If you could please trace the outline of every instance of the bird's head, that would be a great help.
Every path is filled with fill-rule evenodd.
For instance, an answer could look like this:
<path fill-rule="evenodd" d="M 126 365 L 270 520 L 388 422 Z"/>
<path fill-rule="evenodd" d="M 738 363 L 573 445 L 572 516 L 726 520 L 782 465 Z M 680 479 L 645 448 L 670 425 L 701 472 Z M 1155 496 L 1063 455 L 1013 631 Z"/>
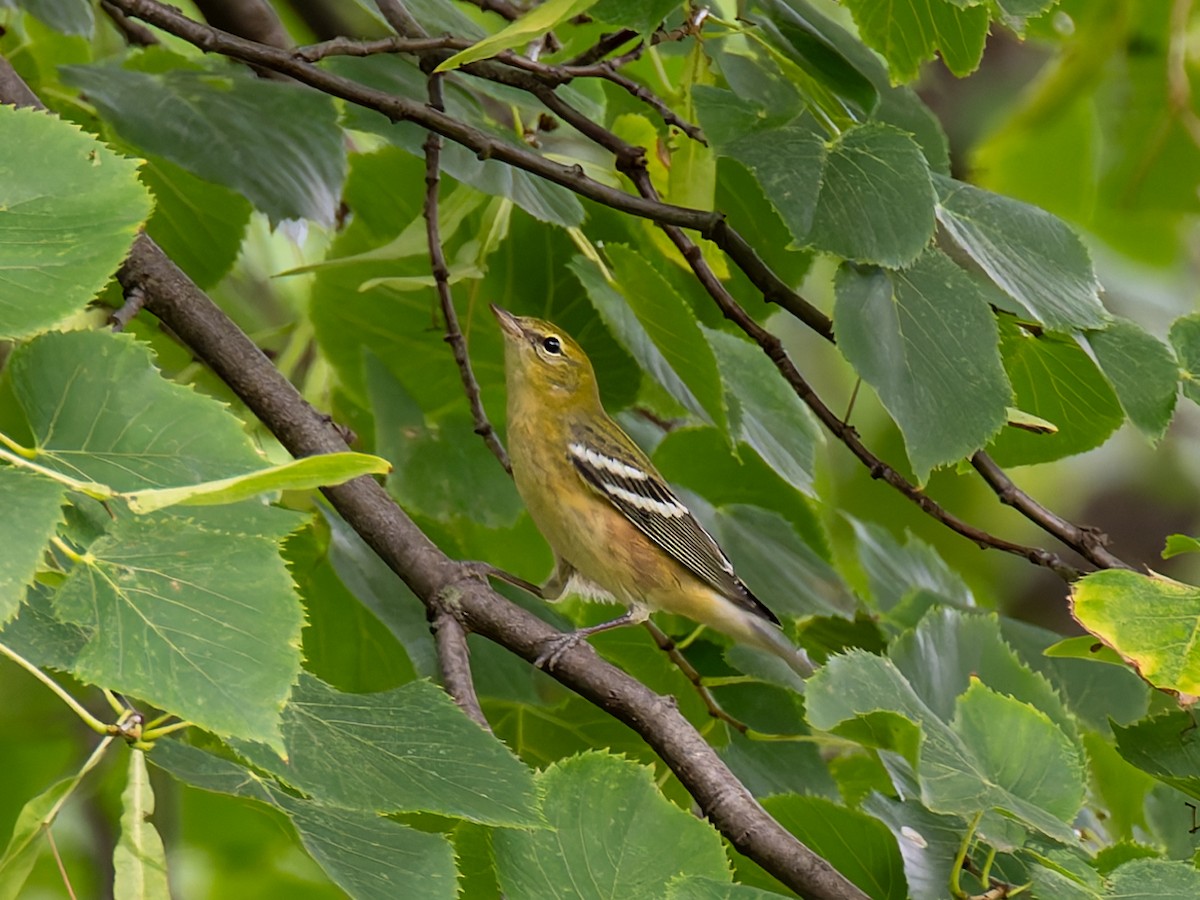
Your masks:
<path fill-rule="evenodd" d="M 579 344 L 555 325 L 540 319 L 516 316 L 493 304 L 490 308 L 498 320 L 505 340 L 505 357 L 506 379 L 509 391 L 533 391 L 543 403 L 590 400 L 598 395 L 593 367 Z"/>

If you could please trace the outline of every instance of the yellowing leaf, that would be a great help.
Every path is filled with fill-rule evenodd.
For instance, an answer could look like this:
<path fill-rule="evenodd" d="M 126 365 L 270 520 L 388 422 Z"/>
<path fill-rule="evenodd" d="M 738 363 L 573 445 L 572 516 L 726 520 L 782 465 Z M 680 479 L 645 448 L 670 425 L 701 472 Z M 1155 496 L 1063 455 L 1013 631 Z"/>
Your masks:
<path fill-rule="evenodd" d="M 1158 687 L 1190 695 L 1200 695 L 1200 588 L 1155 574 L 1147 575 L 1125 570 L 1107 570 L 1089 575 L 1077 582 L 1072 591 L 1072 606 L 1075 617 L 1088 630 L 1102 639 L 1135 666 L 1143 677 Z"/>

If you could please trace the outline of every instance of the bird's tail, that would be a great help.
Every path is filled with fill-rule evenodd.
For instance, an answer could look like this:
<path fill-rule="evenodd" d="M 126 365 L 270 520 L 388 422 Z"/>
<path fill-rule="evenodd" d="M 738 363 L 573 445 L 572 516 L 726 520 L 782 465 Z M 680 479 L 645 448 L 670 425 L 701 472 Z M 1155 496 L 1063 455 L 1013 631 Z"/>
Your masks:
<path fill-rule="evenodd" d="M 787 637 L 780 628 L 769 622 L 755 618 L 749 621 L 751 628 L 751 636 L 750 643 L 771 653 L 785 662 L 800 678 L 805 679 L 813 674 L 815 667 L 803 649 L 796 647 Z"/>

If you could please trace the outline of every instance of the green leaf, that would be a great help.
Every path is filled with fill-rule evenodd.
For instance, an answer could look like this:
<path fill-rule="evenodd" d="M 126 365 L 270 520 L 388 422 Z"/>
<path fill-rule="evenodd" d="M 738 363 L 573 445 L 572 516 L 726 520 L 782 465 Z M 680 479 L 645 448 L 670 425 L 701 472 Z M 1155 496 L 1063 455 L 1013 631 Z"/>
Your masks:
<path fill-rule="evenodd" d="M 914 900 L 945 900 L 952 871 L 957 863 L 956 857 L 967 824 L 958 817 L 941 815 L 931 812 L 914 799 L 897 800 L 874 792 L 863 803 L 863 810 L 881 820 L 890 830 L 902 855 L 909 896 Z M 971 884 L 970 876 L 962 872 L 963 884 Z"/>
<path fill-rule="evenodd" d="M 719 154 L 736 160 L 753 173 L 765 195 L 777 211 L 797 244 L 806 242 L 811 230 L 827 153 L 823 134 L 811 114 L 803 115 L 785 124 L 771 126 L 763 110 L 729 92 L 706 86 L 697 86 L 693 92 L 699 118 L 706 134 Z"/>
<path fill-rule="evenodd" d="M 1089 574 L 1073 584 L 1071 595 L 1073 615 L 1082 625 L 1135 665 L 1139 673 L 1154 686 L 1190 695 L 1200 695 L 1200 648 L 1196 640 L 1200 625 L 1200 588 L 1155 574 L 1143 575 L 1133 571 L 1112 569 Z"/>
<path fill-rule="evenodd" d="M 534 828 L 542 824 L 537 812 L 532 775 L 499 741 L 468 719 L 444 692 L 428 682 L 414 682 L 390 691 L 368 694 L 342 694 L 310 675 L 302 675 L 283 713 L 282 735 L 289 754 L 286 763 L 263 746 L 235 740 L 234 746 L 256 764 L 325 803 L 362 811 L 427 811 L 493 825 Z"/>
<path fill-rule="evenodd" d="M 1005 24 L 1019 36 L 1024 37 L 1026 20 L 1032 18 L 1036 18 L 1057 4 L 1059 0 L 991 0 Z"/>
<path fill-rule="evenodd" d="M 1093 635 L 1080 635 L 1075 637 L 1065 638 L 1044 650 L 1046 657 L 1070 659 L 1081 659 L 1106 663 L 1117 666 L 1124 667 L 1126 663 L 1116 651 L 1099 641 Z"/>
<path fill-rule="evenodd" d="M 702 876 L 689 875 L 675 878 L 667 885 L 666 900 L 775 900 L 780 894 L 740 883 L 732 883 Z"/>
<path fill-rule="evenodd" d="M 1002 430 L 987 449 L 994 459 L 1004 467 L 1051 461 L 1085 451 L 1101 445 L 1124 421 L 1124 414 L 1115 393 L 1093 360 L 1074 339 L 1051 333 L 1033 333 L 1017 325 L 1010 316 L 1002 315 L 998 317 L 1001 356 L 1014 393 L 1015 404 L 1023 410 L 1048 421 L 1058 429 L 1053 434 L 1037 434 L 1011 427 Z"/>
<path fill-rule="evenodd" d="M 1159 849 L 1127 840 L 1102 848 L 1096 855 L 1096 865 L 1099 872 L 1104 875 L 1110 874 L 1118 866 L 1135 859 L 1157 859 L 1162 857 Z"/>
<path fill-rule="evenodd" d="M 1165 560 L 1184 553 L 1200 552 L 1200 540 L 1194 537 L 1178 534 L 1173 534 L 1168 536 L 1162 556 Z"/>
<path fill-rule="evenodd" d="M 932 546 L 906 532 L 903 545 L 884 527 L 850 518 L 855 534 L 859 559 L 866 572 L 876 607 L 885 613 L 891 611 L 907 596 L 917 590 L 926 591 L 941 598 L 945 602 L 964 607 L 974 607 L 975 601 L 971 591 L 960 575 L 949 567 Z"/>
<path fill-rule="evenodd" d="M 998 617 L 994 614 L 976 614 L 948 608 L 936 608 L 929 611 L 914 629 L 903 634 L 892 642 L 888 655 L 924 702 L 943 719 L 951 718 L 957 697 L 968 689 L 974 676 L 982 679 L 989 687 L 1030 705 L 1046 715 L 1072 740 L 1078 740 L 1076 725 L 1061 698 L 1045 677 L 1028 667 L 1001 635 Z"/>
<path fill-rule="evenodd" d="M 394 900 L 400 885 L 406 900 L 455 900 L 459 896 L 454 851 L 446 837 L 436 833 L 426 833 L 371 813 L 336 808 L 299 800 L 281 791 L 272 791 L 275 803 L 289 815 L 304 846 L 334 882 L 356 900 Z"/>
<path fill-rule="evenodd" d="M 600 318 L 622 346 L 637 363 L 662 386 L 673 399 L 705 421 L 711 421 L 705 407 L 689 386 L 672 367 L 667 358 L 651 338 L 626 300 L 605 277 L 597 265 L 581 256 L 576 256 L 567 265 L 585 289 Z"/>
<path fill-rule="evenodd" d="M 144 753 L 130 750 L 126 788 L 122 794 L 121 834 L 112 856 L 115 874 L 113 890 L 115 896 L 123 898 L 158 898 L 169 900 L 170 894 L 167 876 L 167 864 L 162 840 L 149 818 L 155 812 L 155 798 L 149 780 Z"/>
<path fill-rule="evenodd" d="M 947 723 L 921 699 L 891 661 L 855 649 L 826 663 L 807 683 L 806 700 L 810 724 L 822 730 L 839 730 L 844 723 L 882 713 L 919 726 L 922 734 L 917 769 L 922 801 L 931 811 L 961 815 L 969 819 L 981 811 L 998 810 L 1056 840 L 1071 842 L 1073 833 L 1069 824 L 1082 803 L 1084 791 L 1082 754 L 1047 716 L 1020 701 L 995 693 L 976 680 L 956 701 L 953 719 Z M 980 831 L 995 846 L 1005 848 L 1006 830 L 991 830 L 1004 819 L 984 818 Z M 1011 740 L 995 741 L 997 732 L 1012 736 Z M 902 749 L 897 744 L 883 749 Z"/>
<path fill-rule="evenodd" d="M 240 422 L 219 402 L 161 377 L 146 346 L 125 335 L 102 332 L 46 333 L 14 350 L 7 367 L 14 392 L 36 440 L 37 462 L 75 478 L 100 482 L 118 490 L 165 487 L 211 480 L 261 468 L 263 461 L 247 437 Z"/>
<path fill-rule="evenodd" d="M 146 225 L 146 231 L 171 259 L 202 289 L 207 289 L 218 283 L 229 271 L 237 257 L 252 209 L 250 202 L 240 194 L 228 188 L 196 177 L 185 169 L 159 157 L 151 156 L 141 171 L 142 179 L 154 195 L 154 211 Z"/>
<path fill-rule="evenodd" d="M 36 585 L 28 591 L 16 617 L 0 631 L 0 643 L 39 667 L 70 671 L 79 653 L 86 644 L 90 635 L 79 627 L 61 622 L 53 613 L 50 600 L 51 589 L 43 585 Z"/>
<path fill-rule="evenodd" d="M 208 790 L 247 798 L 278 807 L 290 817 L 304 846 L 335 883 L 357 900 L 390 900 L 396 896 L 397 885 L 404 885 L 405 896 L 420 900 L 452 900 L 457 896 L 453 850 L 442 834 L 426 834 L 376 814 L 336 808 L 296 798 L 240 764 L 174 740 L 158 741 L 149 760 L 183 782 Z"/>
<path fill-rule="evenodd" d="M 875 111 L 879 102 L 879 92 L 872 80 L 844 50 L 846 36 L 843 30 L 803 0 L 760 0 L 750 6 L 753 13 L 761 13 L 764 18 L 749 19 L 761 28 L 765 38 L 823 87 L 854 108 L 865 117 Z"/>
<path fill-rule="evenodd" d="M 480 160 L 475 152 L 453 141 L 445 141 L 439 157 L 443 173 L 488 195 L 508 198 L 539 221 L 575 228 L 584 222 L 584 208 L 575 194 L 566 188 L 494 159 Z M 391 56 L 376 55 L 368 58 L 334 58 L 323 63 L 337 74 L 399 96 L 422 97 L 427 95 L 426 76 L 413 61 Z M 428 132 L 413 122 L 393 122 L 375 111 L 349 105 L 345 113 L 345 127 L 378 134 L 410 154 L 423 172 L 423 145 Z M 481 130 L 502 141 L 515 142 L 512 120 L 504 117 L 502 124 L 489 118 L 487 112 L 495 107 L 473 92 L 456 86 L 454 80 L 445 85 L 446 113 Z M 535 122 L 543 108 L 524 93 L 507 87 L 499 103 L 505 117 L 517 110 L 523 122 Z M 397 184 L 387 193 L 398 193 L 408 198 L 406 204 L 420 198 L 406 183 Z M 595 117 L 603 120 L 603 109 L 592 111 Z M 525 152 L 531 149 L 523 141 L 519 145 Z M 450 33 L 463 34 L 457 28 Z"/>
<path fill-rule="evenodd" d="M 470 414 L 463 410 L 444 415 L 435 425 L 410 425 L 379 435 L 379 450 L 395 463 L 396 470 L 388 480 L 388 490 L 407 510 L 441 521 L 468 519 L 489 527 L 512 526 L 524 508 L 513 482 L 477 434 Z"/>
<path fill-rule="evenodd" d="M 284 548 L 285 557 L 305 607 L 306 619 L 302 640 L 306 670 L 342 691 L 357 693 L 391 689 L 418 677 L 403 645 L 345 584 L 334 569 L 331 557 L 332 536 L 321 519 L 289 538 Z M 397 595 L 390 598 L 398 605 L 409 601 Z"/>
<path fill-rule="evenodd" d="M 507 897 L 550 897 L 605 898 L 665 895 L 668 883 L 679 874 L 698 875 L 729 882 L 728 866 L 719 836 L 710 826 L 671 803 L 655 788 L 652 769 L 602 752 L 591 752 L 555 763 L 537 777 L 549 829 L 495 832 L 493 842 L 500 883 Z"/>
<path fill-rule="evenodd" d="M 732 433 L 747 444 L 790 485 L 807 493 L 812 493 L 815 446 L 824 439 L 812 415 L 759 347 L 727 333 L 701 328 L 715 355 L 725 389 Z"/>
<path fill-rule="evenodd" d="M 238 735 L 282 748 L 279 727 L 280 712 L 300 668 L 299 642 L 303 615 L 290 575 L 279 555 L 277 538 L 194 517 L 157 514 L 140 517 L 119 517 L 107 535 L 94 542 L 54 597 L 54 611 L 65 622 L 83 626 L 91 635 L 71 670 L 83 680 L 137 696 L 222 736 Z M 246 522 L 248 510 L 229 506 L 228 517 Z M 287 515 L 288 527 L 295 527 L 295 516 Z"/>
<path fill-rule="evenodd" d="M 151 210 L 150 196 L 136 178 L 138 161 L 121 157 L 74 125 L 43 111 L 0 105 L 0 129 L 7 139 L 0 143 L 0 171 L 8 174 L 0 180 L 0 210 L 4 210 L 0 238 L 0 271 L 4 271 L 4 290 L 0 300 L 0 338 L 19 338 L 47 328 L 82 308 L 104 285 L 120 265 Z"/>
<path fill-rule="evenodd" d="M 17 900 L 42 848 L 40 839 L 48 830 L 62 804 L 78 785 L 81 777 L 77 776 L 57 782 L 25 804 L 18 815 L 9 842 L 0 858 L 0 900 Z"/>
<path fill-rule="evenodd" d="M 874 817 L 841 806 L 821 797 L 784 795 L 767 798 L 762 805 L 784 827 L 875 900 L 906 900 L 908 893 L 904 875 L 902 858 L 895 839 L 884 824 Z"/>
<path fill-rule="evenodd" d="M 0 558 L 0 627 L 15 616 L 26 588 L 32 584 L 36 572 L 49 544 L 63 518 L 62 505 L 66 502 L 65 489 L 55 481 L 8 466 L 0 466 L 0 510 L 19 511 L 19 515 L 0 516 L 0 547 L 5 548 Z"/>
<path fill-rule="evenodd" d="M 654 31 L 667 15 L 680 6 L 680 0 L 599 0 L 591 8 L 589 14 L 591 18 L 599 22 L 631 29 L 641 34 L 647 34 Z"/>
<path fill-rule="evenodd" d="M 981 447 L 1004 425 L 1012 394 L 999 357 L 996 321 L 974 281 L 939 251 L 927 251 L 911 268 L 899 271 L 859 270 L 843 265 L 836 280 L 835 328 L 842 352 L 866 382 L 872 385 L 904 434 L 906 449 L 918 481 L 924 482 L 933 468 L 966 457 Z"/>
<path fill-rule="evenodd" d="M 386 474 L 392 468 L 387 461 L 376 456 L 350 452 L 340 452 L 303 458 L 242 475 L 175 488 L 163 488 L 137 491 L 124 495 L 131 510 L 137 513 L 153 512 L 175 505 L 204 506 L 234 503 L 268 492 L 287 490 L 305 490 L 340 484 L 360 476 L 371 474 Z"/>
<path fill-rule="evenodd" d="M 60 780 L 24 804 L 18 814 L 8 843 L 0 860 L 0 900 L 17 900 L 41 850 L 41 839 L 53 824 L 62 807 L 75 791 L 84 777 L 102 758 L 111 738 L 105 738 L 89 758 L 73 776 Z"/>
<path fill-rule="evenodd" d="M 857 604 L 855 598 L 836 570 L 800 538 L 790 523 L 773 512 L 749 505 L 735 504 L 723 508 L 715 514 L 714 532 L 748 585 L 779 615 L 801 617 L 829 614 L 851 617 Z"/>
<path fill-rule="evenodd" d="M 671 368 L 687 386 L 703 408 L 696 412 L 724 432 L 728 431 L 725 396 L 716 357 L 688 304 L 639 252 L 625 245 L 608 244 L 604 251 L 612 263 L 616 282 L 641 327 Z"/>
<path fill-rule="evenodd" d="M 465 406 L 461 376 L 440 327 L 430 315 L 438 303 L 434 290 L 398 291 L 384 286 L 360 292 L 361 284 L 375 277 L 428 273 L 428 259 L 423 255 L 402 260 L 368 260 L 345 265 L 328 265 L 316 271 L 310 313 L 322 351 L 336 369 L 344 387 L 357 402 L 366 407 L 370 401 L 366 380 L 369 357 L 382 364 L 394 379 L 409 390 L 419 385 L 423 410 L 433 415 Z M 393 147 L 355 158 L 345 198 L 355 217 L 334 242 L 326 258 L 334 261 L 385 245 L 420 217 L 420 196 L 407 187 L 423 177 L 424 165 Z M 495 396 L 503 383 L 502 340 L 495 321 L 482 303 L 460 310 L 460 324 L 468 339 L 475 375 L 485 398 Z"/>
<path fill-rule="evenodd" d="M 1169 339 L 1177 354 L 1181 370 L 1180 374 L 1184 396 L 1196 403 L 1200 403 L 1200 313 L 1179 318 L 1172 324 L 1169 335 Z"/>
<path fill-rule="evenodd" d="M 505 50 L 520 46 L 538 38 L 568 20 L 588 10 L 598 0 L 548 0 L 525 13 L 498 32 L 478 42 L 471 47 L 454 55 L 437 66 L 435 72 L 449 71 L 479 60 L 490 58 Z"/>
<path fill-rule="evenodd" d="M 893 126 L 881 123 L 868 123 L 844 131 L 828 145 L 809 241 L 816 247 L 853 261 L 892 267 L 905 266 L 916 260 L 933 236 L 935 225 L 934 205 L 936 200 L 927 163 L 919 146 L 910 135 Z"/>
<path fill-rule="evenodd" d="M 1141 859 L 1125 863 L 1111 873 L 1108 880 L 1110 896 L 1121 898 L 1153 897 L 1157 900 L 1190 900 L 1200 894 L 1200 872 L 1191 861 Z"/>
<path fill-rule="evenodd" d="M 292 218 L 306 218 L 333 226 L 347 164 L 343 139 L 332 98 L 294 84 L 256 78 L 232 68 L 204 71 L 175 69 L 156 74 L 126 70 L 111 66 L 65 66 L 59 70 L 65 82 L 83 90 L 121 137 L 140 148 L 168 159 L 200 177 L 228 187 L 243 195 L 275 222 Z"/>
<path fill-rule="evenodd" d="M 1106 830 L 1111 838 L 1132 842 L 1136 829 L 1143 833 L 1148 831 L 1146 804 L 1149 793 L 1155 787 L 1156 780 L 1122 757 L 1109 737 L 1093 732 L 1084 734 L 1084 744 L 1087 751 L 1091 787 L 1100 805 L 1107 813 Z M 1101 873 L 1106 874 L 1122 862 L 1143 855 L 1136 851 L 1129 856 L 1129 847 L 1123 851 L 1121 844 L 1104 848 L 1110 853 L 1107 862 L 1096 861 Z"/>
<path fill-rule="evenodd" d="M 958 700 L 951 726 L 979 761 L 989 780 L 1011 795 L 1036 806 L 1037 812 L 1031 811 L 1029 823 L 1052 836 L 1063 835 L 1058 822 L 1071 823 L 1081 807 L 1085 792 L 1085 766 L 1080 748 L 1046 714 L 1015 698 L 992 690 L 977 679 L 972 679 L 971 687 Z M 980 793 L 990 793 L 993 784 L 983 784 Z M 977 789 L 973 784 L 964 793 L 964 799 Z M 1058 818 L 1056 822 L 1041 815 L 1043 811 Z M 1005 734 L 1005 741 L 994 740 L 997 733 Z"/>
<path fill-rule="evenodd" d="M 52 28 L 65 34 L 91 37 L 94 30 L 94 16 L 91 5 L 87 0 L 22 0 L 17 6 L 23 6 L 31 14 Z"/>
<path fill-rule="evenodd" d="M 1151 440 L 1160 439 L 1170 422 L 1177 398 L 1180 375 L 1179 365 L 1169 347 L 1131 321 L 1117 318 L 1104 329 L 1088 332 L 1087 338 L 1101 368 L 1112 384 L 1131 422 Z"/>
<path fill-rule="evenodd" d="M 1148 685 L 1125 665 L 1097 665 L 1085 659 L 1051 657 L 1045 651 L 1061 639 L 1060 635 L 1052 631 L 1008 618 L 1001 618 L 1000 625 L 1005 640 L 1018 651 L 1024 661 L 1048 679 L 1080 720 L 1092 728 L 1106 732 L 1110 722 L 1127 723 L 1144 715 L 1152 692 Z"/>
<path fill-rule="evenodd" d="M 908 133 L 888 124 L 874 122 L 849 128 L 827 143 L 810 112 L 782 125 L 771 123 L 756 106 L 726 91 L 699 86 L 693 90 L 700 121 L 718 153 L 737 160 L 754 174 L 762 189 L 791 232 L 796 245 L 817 247 L 854 261 L 892 266 L 907 265 L 917 258 L 933 235 L 935 197 L 928 167 L 920 147 Z"/>
<path fill-rule="evenodd" d="M 1098 297 L 1099 286 L 1087 251 L 1077 233 L 1061 220 L 1040 208 L 936 174 L 933 181 L 938 193 L 937 219 L 955 242 L 1007 294 L 1031 316 L 1051 329 L 1065 331 L 1103 327 L 1109 318 Z"/>
<path fill-rule="evenodd" d="M 1136 722 L 1127 727 L 1116 725 L 1113 729 L 1117 750 L 1126 761 L 1159 780 L 1194 798 L 1200 799 L 1200 737 L 1193 726 L 1194 720 L 1190 713 L 1180 710 L 1174 710 Z"/>
<path fill-rule="evenodd" d="M 970 74 L 977 67 L 982 54 L 989 26 L 989 13 L 984 5 L 960 8 L 947 0 L 913 0 L 907 3 L 895 3 L 890 0 L 851 0 L 847 3 L 863 41 L 884 55 L 893 80 L 899 82 L 911 81 L 917 76 L 921 63 L 929 61 L 938 51 L 950 72 L 960 77 Z"/>

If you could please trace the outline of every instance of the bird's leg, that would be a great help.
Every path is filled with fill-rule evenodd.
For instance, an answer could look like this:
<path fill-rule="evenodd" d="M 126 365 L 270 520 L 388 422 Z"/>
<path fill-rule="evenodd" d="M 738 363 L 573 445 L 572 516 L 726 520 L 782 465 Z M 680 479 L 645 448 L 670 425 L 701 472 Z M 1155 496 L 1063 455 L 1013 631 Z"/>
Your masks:
<path fill-rule="evenodd" d="M 513 574 L 485 562 L 475 561 L 468 561 L 460 564 L 468 569 L 469 573 L 482 579 L 492 577 L 516 587 L 534 596 L 544 599 L 557 599 L 557 597 L 546 598 L 543 592 L 544 588 L 540 587 Z"/>
<path fill-rule="evenodd" d="M 554 570 L 546 582 L 539 586 L 486 562 L 474 561 L 462 563 L 472 575 L 482 578 L 492 577 L 516 587 L 530 594 L 552 603 L 562 598 L 575 571 L 569 564 L 557 559 Z"/>
<path fill-rule="evenodd" d="M 638 624 L 647 620 L 650 612 L 644 607 L 631 607 L 627 612 L 613 620 L 578 629 L 550 640 L 534 662 L 535 666 L 548 670 L 554 667 L 563 654 L 579 643 L 592 635 L 632 624 Z"/>

